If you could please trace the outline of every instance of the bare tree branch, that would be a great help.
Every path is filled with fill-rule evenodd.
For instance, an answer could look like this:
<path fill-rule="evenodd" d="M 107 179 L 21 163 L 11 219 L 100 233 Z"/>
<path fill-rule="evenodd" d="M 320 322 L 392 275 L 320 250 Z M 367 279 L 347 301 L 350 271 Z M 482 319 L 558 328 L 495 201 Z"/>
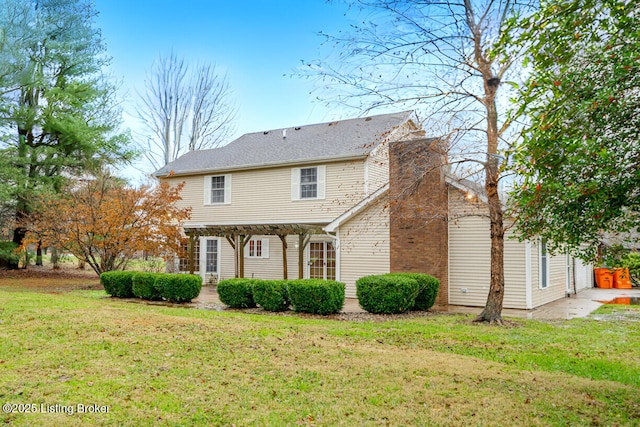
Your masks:
<path fill-rule="evenodd" d="M 138 118 L 142 121 L 146 131 L 144 136 L 146 141 L 141 143 L 145 155 L 153 168 L 158 169 L 190 150 L 213 148 L 225 144 L 234 131 L 233 123 L 237 110 L 231 99 L 231 91 L 227 76 L 217 74 L 215 65 L 209 64 L 200 65 L 193 73 L 184 60 L 172 52 L 166 56 L 160 56 L 149 71 L 145 93 L 141 94 L 137 111 Z"/>

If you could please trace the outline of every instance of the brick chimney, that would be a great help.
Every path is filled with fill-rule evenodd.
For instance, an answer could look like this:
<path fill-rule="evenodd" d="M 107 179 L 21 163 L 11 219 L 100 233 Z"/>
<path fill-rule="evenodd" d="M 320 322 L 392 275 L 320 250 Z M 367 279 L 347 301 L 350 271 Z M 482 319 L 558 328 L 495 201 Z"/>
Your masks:
<path fill-rule="evenodd" d="M 447 157 L 440 139 L 418 139 L 392 143 L 389 148 L 390 158 L 390 263 L 390 272 L 414 272 L 430 274 L 440 280 L 440 286 L 435 305 L 448 305 L 448 227 L 447 218 L 448 200 L 444 172 Z"/>

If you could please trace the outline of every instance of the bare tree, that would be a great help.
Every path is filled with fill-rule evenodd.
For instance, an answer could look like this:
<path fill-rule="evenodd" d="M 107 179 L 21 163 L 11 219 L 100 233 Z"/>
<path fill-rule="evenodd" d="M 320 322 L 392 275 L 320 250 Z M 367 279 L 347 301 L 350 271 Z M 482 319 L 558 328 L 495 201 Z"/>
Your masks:
<path fill-rule="evenodd" d="M 231 89 L 226 75 L 219 75 L 216 71 L 216 66 L 211 64 L 200 65 L 194 70 L 173 52 L 166 56 L 161 55 L 151 68 L 146 83 L 146 92 L 140 95 L 140 101 L 137 109 L 137 113 L 147 132 L 146 141 L 140 144 L 145 155 L 153 168 L 158 169 L 175 159 L 188 150 L 196 150 L 216 147 L 227 141 L 234 131 L 233 123 L 237 109 L 231 99 Z"/>
<path fill-rule="evenodd" d="M 323 97 L 328 103 L 346 105 L 364 112 L 387 107 L 417 109 L 427 120 L 427 129 L 448 143 L 448 162 L 458 174 L 482 184 L 486 194 L 491 240 L 491 271 L 490 290 L 485 308 L 476 320 L 500 323 L 504 292 L 504 210 L 499 196 L 498 185 L 501 175 L 501 163 L 514 140 L 507 134 L 513 121 L 508 116 L 508 88 L 503 84 L 509 80 L 518 53 L 501 49 L 507 20 L 530 9 L 529 2 L 513 0 L 411 0 L 355 0 L 351 10 L 365 14 L 347 35 L 325 35 L 340 57 L 307 64 L 308 73 L 319 77 L 323 85 Z"/>

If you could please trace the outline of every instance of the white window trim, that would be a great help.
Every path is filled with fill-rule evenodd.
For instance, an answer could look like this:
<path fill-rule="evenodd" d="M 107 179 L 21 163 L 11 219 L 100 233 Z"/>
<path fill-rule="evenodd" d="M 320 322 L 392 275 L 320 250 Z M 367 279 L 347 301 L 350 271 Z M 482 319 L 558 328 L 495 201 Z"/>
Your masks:
<path fill-rule="evenodd" d="M 231 174 L 221 174 L 217 175 L 208 175 L 204 177 L 204 205 L 206 206 L 231 205 L 231 196 L 232 178 Z M 224 202 L 220 203 L 213 203 L 211 200 L 211 183 L 212 177 L 223 176 L 225 184 L 224 193 Z"/>
<path fill-rule="evenodd" d="M 543 283 L 543 261 L 542 248 L 544 243 L 546 248 L 546 243 L 543 242 L 543 240 L 539 240 L 538 244 L 539 250 L 538 249 L 539 255 L 539 264 L 538 268 L 539 272 L 539 276 L 538 285 L 539 289 L 548 289 L 550 284 L 550 256 L 547 248 L 544 260 L 545 258 L 546 265 L 545 280 Z"/>
<path fill-rule="evenodd" d="M 326 165 L 318 165 L 316 166 L 308 166 L 292 168 L 291 171 L 291 200 L 294 201 L 321 200 L 325 200 L 326 186 Z M 301 169 L 309 169 L 312 168 L 316 168 L 317 172 L 317 193 L 315 198 L 301 198 L 301 187 L 300 183 Z"/>
<path fill-rule="evenodd" d="M 221 261 L 221 239 L 217 237 L 214 238 L 210 237 L 200 237 L 200 273 L 204 281 L 207 275 L 214 275 L 219 277 L 220 273 Z M 217 240 L 217 255 L 216 272 L 207 272 L 206 265 L 207 267 L 207 240 Z"/>
<path fill-rule="evenodd" d="M 254 259 L 269 259 L 269 238 L 253 238 L 245 245 L 244 252 L 244 257 Z M 251 241 L 261 241 L 262 248 L 262 252 L 261 256 L 250 255 L 250 247 Z"/>

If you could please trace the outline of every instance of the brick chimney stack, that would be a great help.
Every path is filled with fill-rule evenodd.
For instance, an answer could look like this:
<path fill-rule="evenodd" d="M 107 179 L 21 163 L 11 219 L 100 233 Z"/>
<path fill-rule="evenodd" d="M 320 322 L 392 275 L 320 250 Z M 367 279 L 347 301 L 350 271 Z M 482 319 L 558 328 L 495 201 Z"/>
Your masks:
<path fill-rule="evenodd" d="M 435 139 L 418 139 L 391 143 L 389 148 L 390 158 L 390 187 L 389 191 L 390 203 L 390 272 L 413 272 L 429 274 L 441 280 L 436 305 L 448 305 L 448 198 L 444 172 L 447 158 L 442 141 Z"/>

